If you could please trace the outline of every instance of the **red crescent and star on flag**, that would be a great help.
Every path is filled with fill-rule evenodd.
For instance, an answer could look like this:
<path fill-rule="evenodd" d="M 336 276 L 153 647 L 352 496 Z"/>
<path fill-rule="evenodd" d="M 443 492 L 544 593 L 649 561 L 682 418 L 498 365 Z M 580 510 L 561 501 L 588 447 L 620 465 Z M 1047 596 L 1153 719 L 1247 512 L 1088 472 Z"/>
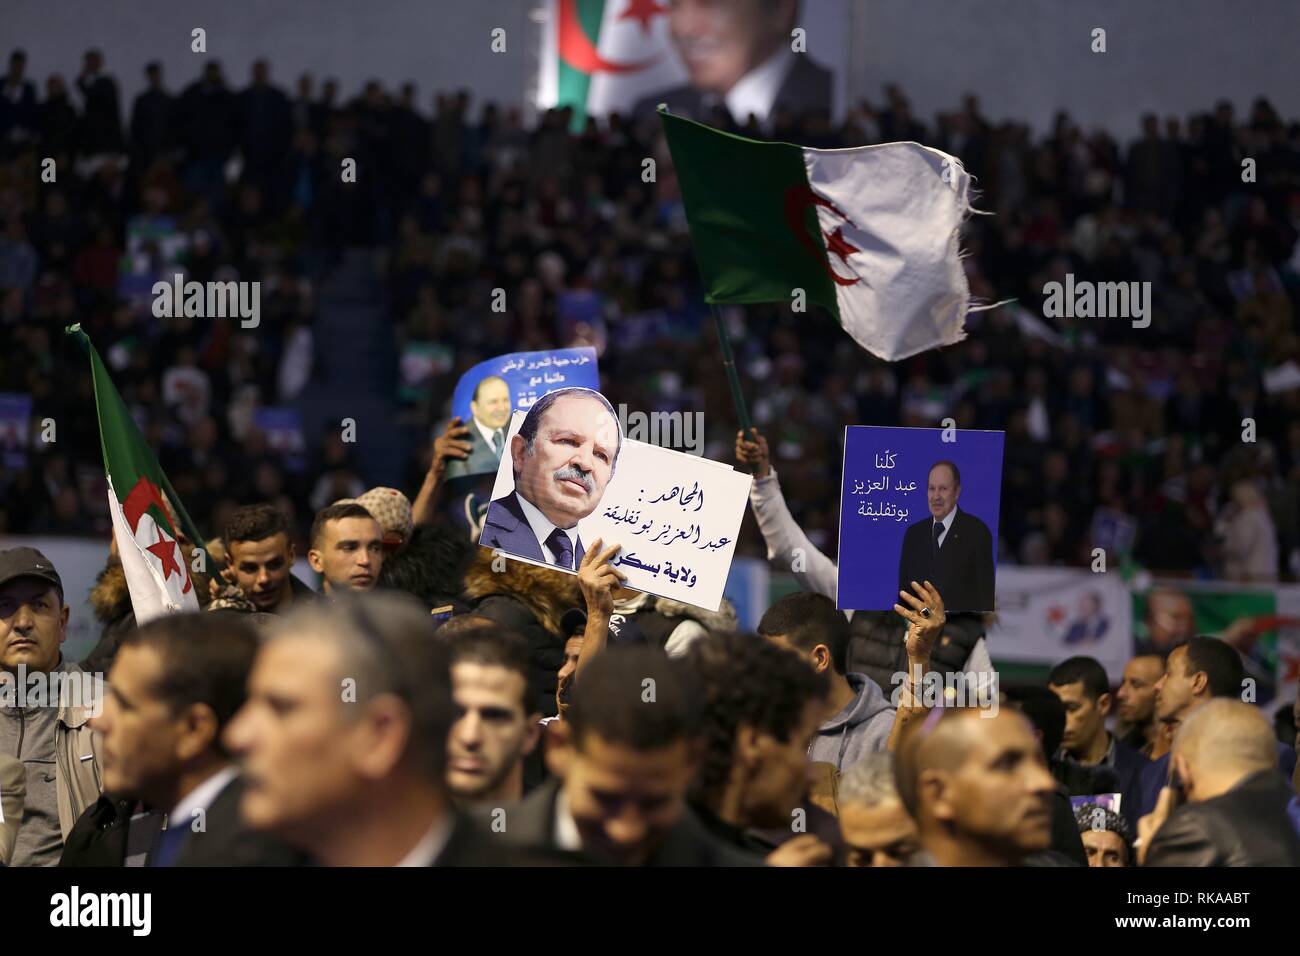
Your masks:
<path fill-rule="evenodd" d="M 845 277 L 835 272 L 827 259 L 823 259 L 821 253 L 805 227 L 804 211 L 809 206 L 820 206 L 829 210 L 850 226 L 856 226 L 841 209 L 829 200 L 819 195 L 806 185 L 801 184 L 786 189 L 783 199 L 784 211 L 787 225 L 796 236 L 824 265 L 831 278 L 840 286 L 851 286 L 861 281 L 861 277 Z M 844 238 L 842 225 L 829 232 L 823 232 L 827 253 L 837 256 L 846 264 L 850 254 L 861 251 Z"/>
<path fill-rule="evenodd" d="M 560 59 L 575 70 L 589 74 L 600 72 L 615 73 L 628 73 L 642 70 L 659 63 L 660 55 L 637 61 L 620 62 L 603 58 L 583 28 L 577 12 L 577 0 L 560 0 L 558 20 L 558 51 Z M 632 19 L 639 22 L 644 33 L 649 34 L 652 17 L 668 14 L 668 8 L 654 0 L 629 0 L 627 8 L 618 16 L 618 20 Z"/>
<path fill-rule="evenodd" d="M 175 573 L 184 578 L 182 593 L 188 593 L 193 584 L 186 571 L 176 558 L 177 544 L 175 530 L 172 526 L 160 489 L 145 478 L 140 478 L 122 503 L 123 513 L 133 534 L 137 533 L 139 521 L 151 505 L 155 505 L 164 518 L 165 525 L 172 537 L 165 537 L 162 524 L 156 526 L 157 541 L 145 548 L 161 562 L 165 582 Z"/>

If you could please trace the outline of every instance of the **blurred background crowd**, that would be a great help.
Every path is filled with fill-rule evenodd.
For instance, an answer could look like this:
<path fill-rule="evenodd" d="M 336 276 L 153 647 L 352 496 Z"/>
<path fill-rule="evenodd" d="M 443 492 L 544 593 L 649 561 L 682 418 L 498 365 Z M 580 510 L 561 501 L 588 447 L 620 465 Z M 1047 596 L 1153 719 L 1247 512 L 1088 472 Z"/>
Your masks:
<path fill-rule="evenodd" d="M 704 411 L 705 456 L 729 461 L 737 427 L 658 120 L 609 117 L 575 133 L 564 109 L 530 119 L 465 93 L 368 84 L 357 92 L 309 75 L 285 79 L 259 61 L 248 78 L 229 77 L 210 59 L 197 77 L 164 76 L 158 64 L 107 63 L 92 49 L 80 64 L 32 63 L 15 49 L 0 87 L 0 374 L 1 534 L 97 534 L 109 528 L 88 363 L 62 332 L 78 321 L 96 344 L 191 516 L 211 534 L 237 504 L 275 501 L 302 538 L 318 508 L 378 484 L 418 489 L 459 373 L 481 360 L 507 351 L 581 345 L 598 347 L 605 395 L 635 411 Z M 934 118 L 913 115 L 905 91 L 887 85 L 878 100 L 857 102 L 839 124 L 824 114 L 778 111 L 765 131 L 714 115 L 713 126 L 823 148 L 912 139 L 959 156 L 979 181 L 979 209 L 962 234 L 973 295 L 1013 303 L 970 316 L 966 342 L 891 365 L 868 356 L 826 315 L 760 305 L 726 312 L 755 421 L 766 433 L 792 513 L 817 546 L 834 554 L 843 425 L 894 424 L 1007 430 L 999 543 L 1005 563 L 1086 566 L 1099 545 L 1162 575 L 1294 581 L 1300 571 L 1300 345 L 1292 321 L 1300 290 L 1300 126 L 1259 98 L 1244 116 L 1225 101 L 1190 116 L 1145 116 L 1133 142 L 1080 128 L 1063 112 L 1042 138 L 1021 123 L 989 121 L 974 96 Z M 179 271 L 189 280 L 260 282 L 260 326 L 245 330 L 233 319 L 154 317 L 151 285 Z M 1153 320 L 1143 329 L 1124 319 L 1044 317 L 1044 285 L 1075 280 L 1151 282 Z M 148 89 L 125 104 L 114 71 L 144 69 Z M 737 555 L 764 554 L 750 517 Z M 657 158 L 656 182 L 642 181 L 644 158 Z M 356 160 L 356 182 L 343 182 L 343 160 Z M 356 420 L 355 442 L 343 440 L 342 419 Z M 492 311 L 493 290 L 505 290 L 505 311 Z"/>

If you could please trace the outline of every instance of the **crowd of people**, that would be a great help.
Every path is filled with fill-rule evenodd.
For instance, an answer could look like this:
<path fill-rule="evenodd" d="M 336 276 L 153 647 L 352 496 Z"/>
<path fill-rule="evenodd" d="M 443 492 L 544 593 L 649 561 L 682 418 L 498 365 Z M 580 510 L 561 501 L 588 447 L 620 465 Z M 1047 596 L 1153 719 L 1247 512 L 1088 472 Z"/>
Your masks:
<path fill-rule="evenodd" d="M 1198 635 L 1130 660 L 1116 689 L 1099 661 L 1081 655 L 1058 663 L 1043 684 L 1000 685 L 984 648 L 984 615 L 946 611 L 942 594 L 927 580 L 900 591 L 893 612 L 841 612 L 827 593 L 831 563 L 797 528 L 770 473 L 756 482 L 750 499 L 772 558 L 800 539 L 812 552 L 804 588 L 771 604 L 753 634 L 737 628 L 733 613 L 691 618 L 682 606 L 627 587 L 610 548 L 593 541 L 573 574 L 510 560 L 476 545 L 426 501 L 418 508 L 399 490 L 381 487 L 325 506 L 314 517 L 307 555 L 319 592 L 294 576 L 295 547 L 286 516 L 269 502 L 235 508 L 220 538 L 183 544 L 189 568 L 203 546 L 212 574 L 189 574 L 202 608 L 136 622 L 122 560 L 112 547 L 98 589 L 116 594 L 98 646 L 79 664 L 62 653 L 71 613 L 57 567 L 31 546 L 0 551 L 0 863 L 9 866 L 1020 866 L 1300 866 L 1300 812 L 1294 723 L 1285 741 L 1249 697 L 1241 651 L 1217 637 Z M 737 459 L 767 473 L 766 443 L 736 435 Z M 937 674 L 945 687 L 991 686 L 993 694 L 932 697 L 925 688 Z M 440 440 L 434 470 L 467 451 Z M 575 442 L 567 467 L 580 468 L 588 451 Z"/>
<path fill-rule="evenodd" d="M 0 92 L 0 375 L 7 392 L 30 396 L 33 421 L 58 423 L 57 443 L 33 427 L 0 478 L 0 531 L 75 534 L 107 529 L 84 357 L 60 343 L 61 327 L 78 320 L 107 357 L 118 384 L 199 526 L 218 530 L 238 503 L 271 500 L 286 511 L 299 546 L 320 506 L 373 484 L 419 483 L 459 372 L 500 351 L 594 343 L 610 399 L 645 412 L 706 410 L 704 454 L 723 458 L 731 441 L 730 409 L 658 120 L 611 116 L 571 132 L 569 111 L 552 109 L 530 124 L 516 109 L 472 104 L 468 92 L 436 94 L 430 116 L 412 83 L 391 91 L 372 81 L 355 97 L 305 74 L 287 92 L 261 60 L 242 89 L 212 59 L 178 93 L 158 63 L 145 66 L 146 88 L 127 108 L 102 54 L 89 50 L 73 85 L 51 69 L 39 95 L 23 51 L 12 52 Z M 909 139 L 952 152 L 978 177 L 983 210 L 964 230 L 965 264 L 974 296 L 1017 303 L 970 316 L 966 342 L 892 365 L 868 357 L 835 326 L 776 306 L 750 306 L 732 317 L 743 387 L 769 437 L 794 516 L 821 549 L 834 551 L 841 426 L 872 423 L 1005 429 L 1008 434 L 999 543 L 1004 562 L 1085 566 L 1098 545 L 1158 572 L 1254 581 L 1295 580 L 1300 539 L 1300 406 L 1293 373 L 1300 223 L 1300 123 L 1286 121 L 1261 97 L 1243 117 L 1226 101 L 1186 118 L 1147 116 L 1130 144 L 1059 115 L 1049 135 L 985 116 L 975 97 L 927 122 L 890 86 L 879 101 L 854 103 L 841 121 L 777 110 L 767 127 L 743 124 L 738 132 L 828 148 Z M 305 385 L 329 373 L 321 357 L 320 290 L 345 248 L 370 248 L 383 265 L 382 317 L 361 335 L 446 363 L 416 388 L 383 381 L 394 419 L 403 421 L 407 473 L 380 475 L 372 446 L 309 431 L 304 449 L 286 453 L 267 436 L 255 410 L 306 401 Z M 243 333 L 231 319 L 154 318 L 144 291 L 176 266 L 190 278 L 260 281 L 263 298 L 260 328 Z M 1069 274 L 1081 280 L 1152 282 L 1154 320 L 1144 329 L 1125 321 L 1043 316 L 1044 286 Z M 747 524 L 738 553 L 760 554 L 760 536 Z M 644 158 L 658 158 L 657 182 L 641 180 Z M 357 160 L 357 182 L 341 181 L 342 159 Z M 507 310 L 490 310 L 494 289 L 505 290 Z M 57 180 L 42 180 L 44 159 L 55 160 Z"/>

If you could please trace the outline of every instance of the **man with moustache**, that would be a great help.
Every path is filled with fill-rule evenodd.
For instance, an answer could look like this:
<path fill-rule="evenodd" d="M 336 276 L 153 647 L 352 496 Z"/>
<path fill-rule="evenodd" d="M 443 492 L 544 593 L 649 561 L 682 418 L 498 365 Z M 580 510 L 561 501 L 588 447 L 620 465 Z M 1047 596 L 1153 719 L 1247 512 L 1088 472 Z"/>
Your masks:
<path fill-rule="evenodd" d="M 101 701 L 102 685 L 97 677 L 91 680 L 90 700 L 76 698 L 75 692 L 56 700 L 44 699 L 21 706 L 0 706 L 0 752 L 21 761 L 26 771 L 25 809 L 10 862 L 12 866 L 57 866 L 64 842 L 79 816 L 99 799 L 101 788 L 100 743 L 88 722 Z M 70 610 L 65 602 L 62 580 L 50 560 L 34 548 L 20 547 L 0 551 L 0 679 L 6 696 L 32 687 L 32 676 L 44 677 L 46 685 L 68 691 L 73 680 L 82 681 L 82 668 L 66 659 L 60 649 L 66 639 Z"/>
<path fill-rule="evenodd" d="M 991 611 L 994 606 L 994 538 L 983 520 L 957 507 L 962 488 L 960 471 L 952 461 L 938 461 L 928 472 L 927 499 L 930 515 L 907 528 L 901 549 L 899 567 L 899 590 L 910 594 L 911 582 L 931 581 L 943 596 L 947 611 Z"/>
<path fill-rule="evenodd" d="M 550 392 L 533 405 L 510 445 L 516 489 L 490 503 L 479 545 L 575 572 L 586 551 L 577 533 L 577 524 L 596 509 L 615 470 L 622 439 L 616 414 L 605 397 L 594 390 L 574 387 Z"/>
<path fill-rule="evenodd" d="M 916 820 L 923 852 L 913 862 L 920 865 L 997 867 L 1021 865 L 1029 855 L 1049 849 L 1051 842 L 1051 799 L 1056 785 L 1029 721 L 1012 709 L 943 708 L 931 711 L 923 722 L 909 726 L 896 755 L 895 773 L 899 794 L 910 815 Z"/>
<path fill-rule="evenodd" d="M 512 411 L 509 389 L 505 380 L 497 376 L 487 376 L 477 383 L 470 404 L 472 420 L 468 426 L 462 426 L 460 418 L 453 419 L 451 424 L 458 436 L 462 433 L 468 436 L 468 457 L 448 461 L 445 477 L 449 479 L 469 475 L 496 472 L 505 446 L 505 438 Z"/>

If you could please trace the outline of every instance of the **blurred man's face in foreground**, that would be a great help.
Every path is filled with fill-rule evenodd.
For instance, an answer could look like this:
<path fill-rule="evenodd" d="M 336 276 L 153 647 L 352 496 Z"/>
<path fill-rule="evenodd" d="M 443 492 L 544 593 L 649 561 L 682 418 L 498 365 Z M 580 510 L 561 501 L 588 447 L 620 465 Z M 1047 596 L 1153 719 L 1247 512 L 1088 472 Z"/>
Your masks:
<path fill-rule="evenodd" d="M 848 849 L 847 864 L 854 867 L 880 867 L 903 866 L 920 847 L 917 827 L 900 800 L 895 798 L 870 807 L 859 803 L 845 803 L 840 806 L 838 818 L 841 834 Z"/>
<path fill-rule="evenodd" d="M 689 741 L 683 740 L 658 748 L 642 751 L 620 743 L 607 742 L 591 730 L 565 748 L 564 794 L 582 839 L 584 852 L 609 864 L 641 865 L 652 855 L 685 812 L 685 795 L 695 769 Z"/>

